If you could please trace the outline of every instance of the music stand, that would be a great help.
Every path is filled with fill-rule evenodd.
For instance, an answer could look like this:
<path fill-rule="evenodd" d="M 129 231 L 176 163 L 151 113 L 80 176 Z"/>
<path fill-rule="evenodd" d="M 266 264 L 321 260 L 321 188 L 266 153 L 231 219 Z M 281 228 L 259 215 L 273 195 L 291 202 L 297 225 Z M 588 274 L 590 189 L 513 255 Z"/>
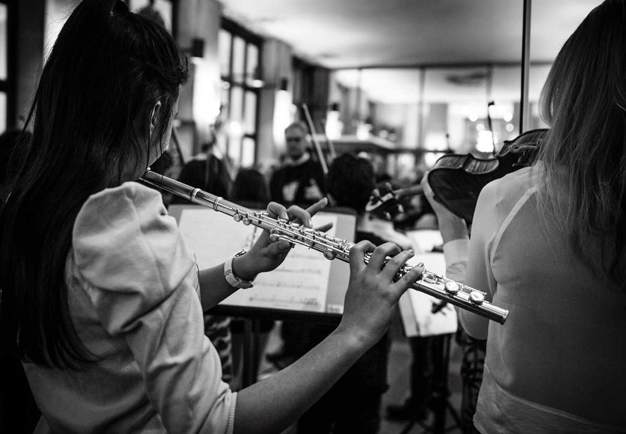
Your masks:
<path fill-rule="evenodd" d="M 294 320 L 338 325 L 343 311 L 343 302 L 349 279 L 349 265 L 339 261 L 332 261 L 327 272 L 328 278 L 325 289 L 324 305 L 317 311 L 293 308 L 279 301 L 275 307 L 266 300 L 260 303 L 246 300 L 242 298 L 225 300 L 206 313 L 217 315 L 223 315 L 244 318 L 243 376 L 242 383 L 244 387 L 255 382 L 259 363 L 257 356 L 260 346 L 259 323 L 260 319 L 285 320 Z M 168 212 L 175 218 L 180 225 L 186 210 L 197 212 L 206 212 L 206 217 L 211 219 L 211 233 L 223 234 L 237 231 L 253 233 L 253 228 L 234 222 L 230 217 L 215 212 L 208 208 L 195 205 L 171 205 Z M 353 240 L 356 224 L 356 217 L 353 211 L 344 208 L 327 209 L 317 214 L 322 215 L 333 216 L 335 223 L 335 236 L 347 240 Z M 237 246 L 227 245 L 215 245 L 215 239 L 207 239 L 207 249 L 215 249 L 219 258 L 214 263 L 198 264 L 201 268 L 219 263 L 238 250 Z M 251 209 L 263 209 L 263 206 L 247 206 Z M 313 252 L 316 258 L 323 258 L 321 253 Z M 250 289 L 246 289 L 244 294 L 251 294 Z M 186 228 L 181 227 L 184 238 Z M 289 291 L 291 289 L 286 287 L 279 290 Z M 196 252 L 197 259 L 202 257 Z M 196 238 L 193 243 L 199 243 Z M 303 249 L 300 245 L 295 248 Z M 262 231 L 257 230 L 257 235 Z"/>
<path fill-rule="evenodd" d="M 428 426 L 416 419 L 411 419 L 403 428 L 400 434 L 408 434 L 416 423 L 419 425 L 428 433 L 441 434 L 461 426 L 460 418 L 456 410 L 452 405 L 449 399 L 450 393 L 448 386 L 448 376 L 450 356 L 450 346 L 453 334 L 446 334 L 430 337 L 434 340 L 433 344 L 434 364 L 432 402 L 431 406 L 434 416 L 432 425 Z M 452 417 L 454 424 L 446 427 L 448 411 Z"/>

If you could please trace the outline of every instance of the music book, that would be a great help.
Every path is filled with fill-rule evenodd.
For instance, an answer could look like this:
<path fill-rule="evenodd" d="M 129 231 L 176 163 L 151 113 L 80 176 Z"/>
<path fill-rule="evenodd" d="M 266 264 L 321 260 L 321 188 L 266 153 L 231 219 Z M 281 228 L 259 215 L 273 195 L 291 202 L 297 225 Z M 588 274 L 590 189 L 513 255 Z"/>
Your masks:
<path fill-rule="evenodd" d="M 338 260 L 330 261 L 319 252 L 297 244 L 284 261 L 275 271 L 260 274 L 254 282 L 254 288 L 241 289 L 220 303 L 220 305 L 268 309 L 337 314 L 343 313 L 343 302 L 349 279 L 349 265 Z M 231 217 L 204 207 L 192 205 L 171 205 L 170 214 L 177 218 L 182 235 L 190 249 L 194 252 L 198 265 L 201 269 L 219 264 L 242 249 L 249 249 L 261 233 L 262 229 L 236 222 Z M 313 228 L 328 223 L 333 223 L 329 235 L 349 240 L 353 239 L 357 217 L 351 214 L 328 212 L 320 212 L 312 218 Z"/>

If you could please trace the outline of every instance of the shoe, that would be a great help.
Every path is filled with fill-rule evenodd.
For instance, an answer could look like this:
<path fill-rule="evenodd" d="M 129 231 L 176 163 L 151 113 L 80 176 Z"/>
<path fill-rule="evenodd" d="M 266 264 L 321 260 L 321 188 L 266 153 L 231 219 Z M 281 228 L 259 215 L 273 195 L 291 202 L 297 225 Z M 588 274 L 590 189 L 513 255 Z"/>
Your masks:
<path fill-rule="evenodd" d="M 395 404 L 388 405 L 386 409 L 387 411 L 386 418 L 389 420 L 406 421 L 410 420 L 421 421 L 425 419 L 427 415 L 426 407 L 413 404 L 412 400 L 409 397 L 404 403 L 399 405 Z"/>

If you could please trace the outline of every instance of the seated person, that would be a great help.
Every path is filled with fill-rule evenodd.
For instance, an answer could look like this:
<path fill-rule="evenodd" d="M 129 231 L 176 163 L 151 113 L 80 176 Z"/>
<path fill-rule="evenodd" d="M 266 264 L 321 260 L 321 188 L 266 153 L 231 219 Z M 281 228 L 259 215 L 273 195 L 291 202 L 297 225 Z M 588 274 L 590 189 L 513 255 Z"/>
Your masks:
<path fill-rule="evenodd" d="M 373 434 L 377 433 L 380 425 L 380 408 L 382 395 L 388 388 L 386 376 L 390 341 L 386 333 L 369 351 L 365 353 L 345 375 L 309 410 L 301 417 L 298 427 L 298 434 L 348 433 Z M 374 185 L 374 172 L 370 161 L 348 154 L 343 154 L 332 162 L 326 177 L 326 186 L 332 206 L 351 208 L 357 213 L 357 221 L 355 241 L 369 240 L 378 246 L 386 241 L 366 229 L 368 216 L 364 209 Z M 295 323 L 291 327 L 297 327 L 301 339 L 294 355 L 297 357 L 314 347 L 332 331 L 332 326 Z"/>

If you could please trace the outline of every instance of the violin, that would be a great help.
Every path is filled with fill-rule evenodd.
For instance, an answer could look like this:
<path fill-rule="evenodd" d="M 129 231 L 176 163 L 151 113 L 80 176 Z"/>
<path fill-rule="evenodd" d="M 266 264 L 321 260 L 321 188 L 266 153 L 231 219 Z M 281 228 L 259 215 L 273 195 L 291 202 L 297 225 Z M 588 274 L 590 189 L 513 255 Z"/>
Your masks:
<path fill-rule="evenodd" d="M 471 154 L 448 154 L 439 158 L 427 175 L 429 184 L 432 189 L 436 199 L 454 214 L 471 224 L 479 194 L 483 187 L 492 181 L 524 167 L 531 166 L 535 161 L 542 142 L 545 140 L 547 129 L 534 129 L 526 132 L 512 140 L 504 142 L 502 149 L 490 158 L 478 158 Z"/>
<path fill-rule="evenodd" d="M 419 194 L 423 194 L 423 189 L 420 185 L 394 190 L 393 191 L 391 183 L 384 183 L 373 190 L 366 206 L 365 210 L 370 213 L 381 216 L 387 220 L 391 220 L 399 214 L 404 213 L 404 208 L 400 200 L 401 198 Z"/>

